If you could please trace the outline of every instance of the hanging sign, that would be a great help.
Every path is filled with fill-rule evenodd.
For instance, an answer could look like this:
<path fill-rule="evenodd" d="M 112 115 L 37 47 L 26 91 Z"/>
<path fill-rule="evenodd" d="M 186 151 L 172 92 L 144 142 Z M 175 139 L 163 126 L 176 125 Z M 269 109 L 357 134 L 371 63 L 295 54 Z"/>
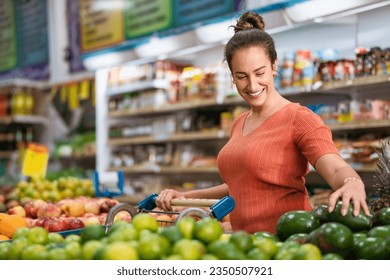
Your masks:
<path fill-rule="evenodd" d="M 126 39 L 131 39 L 145 35 L 149 35 L 154 32 L 163 30 L 172 27 L 173 20 L 172 15 L 172 0 L 150 0 L 146 1 L 142 0 L 125 0 L 126 6 L 124 12 L 124 19 L 125 25 Z"/>
<path fill-rule="evenodd" d="M 12 0 L 1 0 L 0 3 L 0 72 L 6 71 L 11 69 L 15 67 L 17 63 L 16 35 L 15 29 L 14 14 L 14 6 Z"/>
<path fill-rule="evenodd" d="M 36 176 L 40 176 L 45 177 L 47 169 L 48 162 L 49 156 L 49 147 L 35 143 L 30 142 L 27 147 L 24 158 L 22 170 L 22 175 L 29 177 Z"/>
<path fill-rule="evenodd" d="M 48 51 L 47 18 L 46 0 L 31 0 L 27 1 L 23 0 L 15 0 L 15 14 L 17 34 L 18 58 L 18 67 L 26 67 L 48 62 Z"/>
<path fill-rule="evenodd" d="M 111 46 L 119 43 L 124 40 L 122 8 L 114 5 L 113 1 L 87 0 L 80 0 L 79 16 L 80 22 L 81 48 L 83 52 L 87 52 L 101 48 Z"/>
<path fill-rule="evenodd" d="M 234 0 L 188 0 L 186 1 L 173 1 L 175 14 L 174 16 L 175 22 L 175 26 L 181 26 L 220 16 L 234 11 Z"/>

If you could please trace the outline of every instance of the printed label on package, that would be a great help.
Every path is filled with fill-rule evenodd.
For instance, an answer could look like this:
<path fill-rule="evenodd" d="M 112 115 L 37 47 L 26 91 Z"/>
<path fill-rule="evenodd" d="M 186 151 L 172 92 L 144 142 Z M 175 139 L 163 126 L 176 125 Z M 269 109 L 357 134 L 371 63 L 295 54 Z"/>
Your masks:
<path fill-rule="evenodd" d="M 124 14 L 125 20 L 126 39 L 131 39 L 142 36 L 150 34 L 154 32 L 163 30 L 168 28 L 172 26 L 172 4 L 171 0 L 150 0 L 146 1 L 142 0 L 127 0 Z"/>
<path fill-rule="evenodd" d="M 89 0 L 80 0 L 80 11 L 79 16 L 80 22 L 81 48 L 83 52 L 86 52 L 114 45 L 122 42 L 124 38 L 123 33 L 123 12 L 122 14 L 123 5 L 118 5 L 118 3 L 126 3 L 123 1 L 111 1 Z"/>
<path fill-rule="evenodd" d="M 0 0 L 0 72 L 6 71 L 11 69 L 15 67 L 17 63 L 16 35 L 15 29 L 14 14 L 14 8 L 12 0 Z"/>

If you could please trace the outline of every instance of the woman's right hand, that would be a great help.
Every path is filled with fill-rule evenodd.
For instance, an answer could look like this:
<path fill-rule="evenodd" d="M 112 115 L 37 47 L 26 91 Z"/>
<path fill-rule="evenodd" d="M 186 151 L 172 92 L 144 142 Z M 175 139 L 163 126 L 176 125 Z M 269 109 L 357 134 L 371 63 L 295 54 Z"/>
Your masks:
<path fill-rule="evenodd" d="M 171 200 L 177 198 L 185 198 L 185 195 L 182 193 L 178 191 L 171 189 L 166 189 L 162 191 L 161 191 L 155 201 L 157 206 L 158 207 L 166 211 L 172 211 Z"/>

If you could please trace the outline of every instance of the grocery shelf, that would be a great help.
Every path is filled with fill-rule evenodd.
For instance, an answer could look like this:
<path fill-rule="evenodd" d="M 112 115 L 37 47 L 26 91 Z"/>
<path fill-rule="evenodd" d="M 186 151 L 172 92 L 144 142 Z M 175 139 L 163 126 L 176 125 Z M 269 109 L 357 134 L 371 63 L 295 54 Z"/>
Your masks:
<path fill-rule="evenodd" d="M 46 81 L 37 81 L 25 79 L 17 78 L 13 78 L 15 79 L 10 79 L 0 80 L 0 88 L 8 88 L 23 87 L 27 87 L 36 89 L 41 90 L 46 90 L 50 88 L 51 86 L 50 82 Z"/>
<path fill-rule="evenodd" d="M 156 89 L 160 88 L 163 89 L 167 89 L 169 86 L 169 82 L 166 80 L 160 79 L 156 79 L 158 80 L 151 80 L 141 81 L 133 83 L 125 84 L 118 86 L 112 86 L 107 88 L 107 90 L 106 95 L 109 97 L 127 93 L 140 91 L 150 89 Z"/>
<path fill-rule="evenodd" d="M 18 151 L 0 151 L 0 159 L 6 159 L 11 158 L 13 154 L 17 152 Z"/>
<path fill-rule="evenodd" d="M 160 166 L 150 164 L 152 165 L 139 166 L 117 167 L 110 167 L 109 170 L 112 171 L 118 171 L 120 170 L 128 174 L 185 174 L 197 174 L 199 173 L 218 174 L 218 170 L 216 166 L 200 167 L 193 167 L 171 166 Z"/>
<path fill-rule="evenodd" d="M 184 110 L 197 109 L 201 108 L 217 106 L 238 105 L 246 105 L 245 101 L 239 96 L 232 97 L 228 97 L 221 101 L 217 100 L 213 98 L 207 99 L 197 99 L 175 103 L 167 104 L 155 107 L 144 108 L 136 110 L 129 110 L 123 109 L 109 112 L 109 117 L 115 118 L 135 116 L 149 115 L 154 114 L 165 113 L 169 113 Z"/>
<path fill-rule="evenodd" d="M 131 145 L 151 143 L 181 142 L 192 141 L 204 140 L 208 140 L 229 139 L 229 132 L 222 130 L 209 130 L 211 131 L 190 132 L 184 133 L 164 134 L 160 134 L 147 136 L 137 137 L 117 138 L 109 139 L 108 142 L 109 145 L 114 146 Z"/>
<path fill-rule="evenodd" d="M 355 130 L 364 129 L 368 129 L 385 128 L 390 127 L 390 119 L 385 119 L 387 120 L 377 120 L 357 121 L 349 122 L 333 124 L 327 124 L 328 127 L 333 131 Z"/>
<path fill-rule="evenodd" d="M 45 126 L 49 124 L 49 120 L 45 117 L 37 115 L 18 115 L 14 116 L 0 117 L 0 124 L 8 124 L 6 125 L 13 123 L 24 124 L 28 124 L 45 125 Z"/>

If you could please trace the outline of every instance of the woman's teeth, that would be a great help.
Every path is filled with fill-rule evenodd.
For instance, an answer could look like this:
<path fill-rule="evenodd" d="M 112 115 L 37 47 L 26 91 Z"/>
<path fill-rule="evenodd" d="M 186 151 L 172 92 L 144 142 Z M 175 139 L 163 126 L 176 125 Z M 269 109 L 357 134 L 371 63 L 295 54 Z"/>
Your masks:
<path fill-rule="evenodd" d="M 255 97 L 260 95 L 264 90 L 264 87 L 261 91 L 254 93 L 248 93 L 248 95 L 252 96 L 250 97 Z"/>

